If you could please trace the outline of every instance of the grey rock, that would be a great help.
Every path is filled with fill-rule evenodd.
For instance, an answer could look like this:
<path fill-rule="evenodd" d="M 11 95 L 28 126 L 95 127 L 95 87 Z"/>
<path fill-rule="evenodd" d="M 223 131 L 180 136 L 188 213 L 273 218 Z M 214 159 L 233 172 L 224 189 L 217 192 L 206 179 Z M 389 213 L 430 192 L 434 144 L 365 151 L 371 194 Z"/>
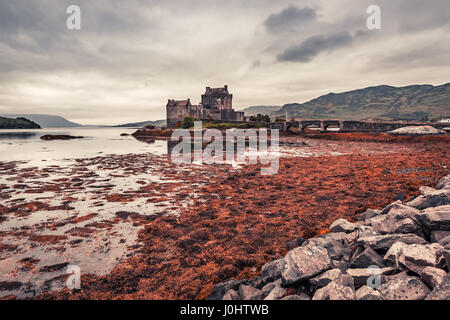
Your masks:
<path fill-rule="evenodd" d="M 450 236 L 450 231 L 442 230 L 435 230 L 431 232 L 431 237 L 430 235 L 431 242 L 436 242 L 441 244 L 442 246 L 442 244 L 439 242 L 445 238 Z"/>
<path fill-rule="evenodd" d="M 380 235 L 380 233 L 376 231 L 369 225 L 364 225 L 359 227 L 358 227 L 357 231 L 358 235 L 358 238 L 363 237 L 373 236 Z"/>
<path fill-rule="evenodd" d="M 448 274 L 445 278 L 439 285 L 435 287 L 431 293 L 426 297 L 426 300 L 450 300 L 450 274 Z"/>
<path fill-rule="evenodd" d="M 345 245 L 339 241 L 331 241 L 323 246 L 327 251 L 331 259 L 338 260 L 340 260 L 345 257 L 349 259 L 352 250 L 350 246 Z"/>
<path fill-rule="evenodd" d="M 388 275 L 394 273 L 394 268 L 390 267 L 384 267 L 382 268 L 362 268 L 348 269 L 346 273 L 352 277 L 353 277 L 355 286 L 358 287 L 363 286 L 361 285 L 366 285 L 369 278 L 373 278 L 379 275 L 380 277 L 380 283 L 381 281 L 381 276 L 386 275 Z"/>
<path fill-rule="evenodd" d="M 450 250 L 450 235 L 442 239 L 438 242 L 441 246 L 447 250 Z"/>
<path fill-rule="evenodd" d="M 349 265 L 350 268 L 366 268 L 372 265 L 376 265 L 383 268 L 384 264 L 383 257 L 382 257 L 372 249 L 368 247 L 363 251 L 353 256 L 351 261 Z"/>
<path fill-rule="evenodd" d="M 443 255 L 446 262 L 447 268 L 447 270 L 450 270 L 450 250 L 448 249 L 447 249 L 443 251 Z"/>
<path fill-rule="evenodd" d="M 303 293 L 299 294 L 301 295 L 292 295 L 286 296 L 280 299 L 281 300 L 311 300 L 311 297 Z"/>
<path fill-rule="evenodd" d="M 400 242 L 393 244 L 384 257 L 385 260 L 390 262 L 398 269 L 403 266 L 414 272 L 420 274 L 422 269 L 428 266 L 440 268 L 445 267 L 445 259 L 443 255 L 443 247 L 436 243 L 423 245 L 417 244 L 407 244 Z"/>
<path fill-rule="evenodd" d="M 239 288 L 239 292 L 240 298 L 241 296 L 243 300 L 261 300 L 263 297 L 263 292 L 260 290 L 251 286 L 242 284 Z"/>
<path fill-rule="evenodd" d="M 432 208 L 428 208 L 422 211 L 417 217 L 420 222 L 428 229 L 432 231 L 435 230 L 441 230 L 450 231 L 450 205 L 444 205 L 442 206 L 437 206 Z"/>
<path fill-rule="evenodd" d="M 277 300 L 281 298 L 286 294 L 287 290 L 283 288 L 280 286 L 275 286 L 271 291 L 264 299 L 265 300 Z"/>
<path fill-rule="evenodd" d="M 419 278 L 407 276 L 402 278 L 394 279 L 385 283 L 381 285 L 379 291 L 384 300 L 421 300 L 425 298 L 430 292 L 427 286 Z"/>
<path fill-rule="evenodd" d="M 380 212 L 380 214 L 386 214 L 390 211 L 393 206 L 400 204 L 401 204 L 403 203 L 399 200 L 396 201 L 390 204 L 383 208 Z"/>
<path fill-rule="evenodd" d="M 356 296 L 352 277 L 346 275 L 342 275 L 331 282 L 326 286 L 322 288 L 317 290 L 314 294 L 312 300 L 355 300 Z"/>
<path fill-rule="evenodd" d="M 395 203 L 390 206 L 390 209 L 387 214 L 374 217 L 365 221 L 366 224 L 372 226 L 375 231 L 381 234 L 406 233 L 414 233 L 419 235 L 423 235 L 422 227 L 416 217 L 420 212 L 419 210 L 411 207 L 406 206 L 402 204 Z"/>
<path fill-rule="evenodd" d="M 348 233 L 354 231 L 357 227 L 357 225 L 353 223 L 351 223 L 346 220 L 341 218 L 335 221 L 331 224 L 329 228 L 331 232 L 343 232 Z"/>
<path fill-rule="evenodd" d="M 368 285 L 364 285 L 356 291 L 356 299 L 359 300 L 383 300 L 380 293 L 372 288 L 367 286 Z"/>
<path fill-rule="evenodd" d="M 223 297 L 222 300 L 241 300 L 241 298 L 239 294 L 236 290 L 231 289 L 227 291 Z"/>
<path fill-rule="evenodd" d="M 450 185 L 450 174 L 446 176 L 439 180 L 439 181 L 436 186 L 436 189 L 443 189 L 445 187 Z"/>
<path fill-rule="evenodd" d="M 443 282 L 447 274 L 444 270 L 432 267 L 426 267 L 422 269 L 420 274 L 421 278 L 429 287 L 433 289 Z"/>
<path fill-rule="evenodd" d="M 360 221 L 364 221 L 368 219 L 372 218 L 380 214 L 380 210 L 368 209 L 367 210 L 359 215 L 358 220 Z"/>
<path fill-rule="evenodd" d="M 281 273 L 282 282 L 283 286 L 289 285 L 300 281 L 308 279 L 331 267 L 331 260 L 326 249 L 322 247 L 311 245 L 304 246 L 293 249 L 287 253 L 284 259 L 285 261 Z"/>
<path fill-rule="evenodd" d="M 449 205 L 450 203 L 450 189 L 442 189 L 432 192 L 428 192 L 427 195 L 422 195 L 405 204 L 416 208 L 420 210 L 428 208 L 436 207 L 440 206 Z"/>
<path fill-rule="evenodd" d="M 422 195 L 426 196 L 432 194 L 437 190 L 434 188 L 433 188 L 426 186 L 422 186 L 418 188 L 420 189 L 419 190 L 422 194 Z"/>
<path fill-rule="evenodd" d="M 276 280 L 267 284 L 261 289 L 265 297 L 266 296 L 273 290 L 271 289 L 273 289 L 278 286 L 281 286 L 281 279 Z"/>
<path fill-rule="evenodd" d="M 341 260 L 332 260 L 332 261 L 331 267 L 334 269 L 338 269 L 344 274 L 348 268 L 348 262 Z"/>
<path fill-rule="evenodd" d="M 213 287 L 212 293 L 210 295 L 207 299 L 208 300 L 221 300 L 224 295 L 228 290 L 232 289 L 237 290 L 241 284 L 247 283 L 246 279 L 237 280 L 231 279 L 230 279 L 217 284 Z"/>
<path fill-rule="evenodd" d="M 271 281 L 277 279 L 281 277 L 281 271 L 285 263 L 284 257 L 279 259 L 275 260 L 265 264 L 262 268 L 262 277 L 265 278 L 269 279 L 269 281 Z"/>
<path fill-rule="evenodd" d="M 357 233 L 356 231 L 352 233 L 337 232 L 325 234 L 309 239 L 302 244 L 302 247 L 309 246 L 320 246 L 324 247 L 328 245 L 333 242 L 339 242 L 342 244 L 346 245 L 351 244 L 355 242 L 357 237 Z"/>
<path fill-rule="evenodd" d="M 427 242 L 423 238 L 418 236 L 414 234 L 386 234 L 386 235 L 362 237 L 357 240 L 357 242 L 359 245 L 367 247 L 368 246 L 375 250 L 388 250 L 394 243 L 398 242 L 402 242 L 408 244 L 422 244 Z"/>
<path fill-rule="evenodd" d="M 391 207 L 387 215 L 397 220 L 407 218 L 414 218 L 419 212 L 419 210 L 415 208 L 399 203 L 394 203 Z"/>
<path fill-rule="evenodd" d="M 310 279 L 309 281 L 313 290 L 324 287 L 334 280 L 341 276 L 342 274 L 341 270 L 337 269 L 332 269 L 324 272 Z"/>
<path fill-rule="evenodd" d="M 286 244 L 286 248 L 289 250 L 293 249 L 302 245 L 305 241 L 303 238 L 298 238 L 290 241 Z"/>
<path fill-rule="evenodd" d="M 249 281 L 248 280 L 248 284 L 256 288 L 260 289 L 266 284 L 271 281 L 273 281 L 270 279 L 261 277 L 257 277 L 253 279 Z"/>

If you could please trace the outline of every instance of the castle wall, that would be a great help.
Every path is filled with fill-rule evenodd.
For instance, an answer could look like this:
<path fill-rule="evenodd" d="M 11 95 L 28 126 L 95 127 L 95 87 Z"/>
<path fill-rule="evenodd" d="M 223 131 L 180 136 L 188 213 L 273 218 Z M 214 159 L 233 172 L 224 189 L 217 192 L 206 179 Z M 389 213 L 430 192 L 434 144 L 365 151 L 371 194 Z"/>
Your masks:
<path fill-rule="evenodd" d="M 177 123 L 178 122 L 182 122 L 185 117 L 190 116 L 191 110 L 191 106 L 189 100 L 184 105 L 180 105 L 180 104 L 173 100 L 169 100 L 169 101 L 166 107 L 166 111 L 167 127 L 169 128 L 173 128 Z"/>

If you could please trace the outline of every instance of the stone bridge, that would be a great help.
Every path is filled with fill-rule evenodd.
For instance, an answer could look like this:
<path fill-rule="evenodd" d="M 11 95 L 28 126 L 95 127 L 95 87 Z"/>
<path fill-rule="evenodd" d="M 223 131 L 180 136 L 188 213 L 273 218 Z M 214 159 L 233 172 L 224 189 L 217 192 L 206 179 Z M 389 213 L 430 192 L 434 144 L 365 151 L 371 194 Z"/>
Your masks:
<path fill-rule="evenodd" d="M 302 132 L 309 127 L 313 127 L 320 128 L 321 133 L 329 131 L 329 127 L 339 128 L 339 132 L 385 132 L 408 126 L 419 126 L 428 125 L 440 130 L 445 127 L 449 127 L 449 124 L 433 122 L 418 122 L 396 121 L 364 121 L 342 120 L 303 120 L 299 121 L 291 121 L 287 122 L 271 123 L 270 127 L 273 129 L 278 129 L 281 131 L 288 131 L 296 129 Z"/>

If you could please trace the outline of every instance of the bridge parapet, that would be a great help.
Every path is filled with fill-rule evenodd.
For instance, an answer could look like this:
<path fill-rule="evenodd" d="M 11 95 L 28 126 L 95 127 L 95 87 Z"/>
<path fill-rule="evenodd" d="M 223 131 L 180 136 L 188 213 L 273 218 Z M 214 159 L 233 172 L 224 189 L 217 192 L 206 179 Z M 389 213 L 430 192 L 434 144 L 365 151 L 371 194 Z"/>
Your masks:
<path fill-rule="evenodd" d="M 341 120 L 303 120 L 299 121 L 293 121 L 277 123 L 273 123 L 269 126 L 274 129 L 278 129 L 284 131 L 288 131 L 295 127 L 302 132 L 309 126 L 315 126 L 319 128 L 321 132 L 326 132 L 329 126 L 335 126 L 339 128 L 339 132 L 388 132 L 402 127 L 411 126 L 421 126 L 428 125 L 438 129 L 442 129 L 450 126 L 449 124 L 433 122 L 435 123 L 415 122 L 404 122 L 394 121 L 390 122 L 386 121 L 381 122 L 369 121 Z"/>

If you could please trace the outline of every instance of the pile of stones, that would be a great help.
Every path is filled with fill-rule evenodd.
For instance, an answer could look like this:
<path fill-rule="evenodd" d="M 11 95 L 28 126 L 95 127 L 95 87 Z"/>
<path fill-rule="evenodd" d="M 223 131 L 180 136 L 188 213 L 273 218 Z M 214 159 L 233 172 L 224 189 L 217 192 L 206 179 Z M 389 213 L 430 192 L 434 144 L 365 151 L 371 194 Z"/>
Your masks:
<path fill-rule="evenodd" d="M 266 264 L 262 268 L 261 276 L 251 280 L 239 280 L 231 279 L 215 285 L 208 299 L 239 300 L 402 300 L 450 300 L 450 174 L 439 181 L 435 188 L 420 187 L 421 195 L 403 204 L 399 199 L 380 210 L 370 209 L 361 214 L 356 222 L 339 219 L 331 224 L 329 233 L 306 240 L 300 238 L 289 242 L 290 250 L 285 256 Z"/>

